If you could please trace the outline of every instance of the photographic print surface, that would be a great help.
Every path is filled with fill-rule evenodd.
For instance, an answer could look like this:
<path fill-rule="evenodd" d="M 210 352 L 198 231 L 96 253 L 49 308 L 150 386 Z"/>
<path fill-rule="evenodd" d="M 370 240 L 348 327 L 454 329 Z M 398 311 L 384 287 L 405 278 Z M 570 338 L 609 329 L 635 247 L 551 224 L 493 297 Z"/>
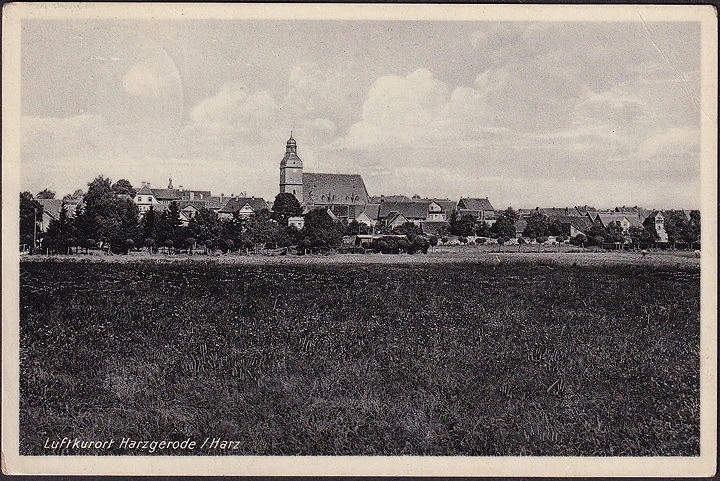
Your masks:
<path fill-rule="evenodd" d="M 130 473 L 150 457 L 173 456 L 154 472 L 176 474 L 207 460 L 205 473 L 490 474 L 545 463 L 536 473 L 631 474 L 631 463 L 672 472 L 705 473 L 715 462 L 715 405 L 706 394 L 715 382 L 713 261 L 716 257 L 713 166 L 715 108 L 706 108 L 709 88 L 717 87 L 716 60 L 707 61 L 708 10 L 599 8 L 600 16 L 551 17 L 552 8 L 517 17 L 517 10 L 335 6 L 325 17 L 308 6 L 226 6 L 205 13 L 191 5 L 139 15 L 140 5 L 88 13 L 40 4 L 15 16 L 16 42 L 3 38 L 3 50 L 20 54 L 2 76 L 17 81 L 14 103 L 4 101 L 4 152 L 15 138 L 14 170 L 3 169 L 3 183 L 11 186 L 13 224 L 3 226 L 3 252 L 12 251 L 13 277 L 3 280 L 4 305 L 13 294 L 15 311 L 3 311 L 5 364 L 15 354 L 15 398 L 4 381 L 3 417 L 15 426 L 13 445 L 4 431 L 2 451 L 27 473 L 30 459 L 67 473 L 101 455 L 107 472 Z M 569 472 L 562 457 L 591 458 Z"/>

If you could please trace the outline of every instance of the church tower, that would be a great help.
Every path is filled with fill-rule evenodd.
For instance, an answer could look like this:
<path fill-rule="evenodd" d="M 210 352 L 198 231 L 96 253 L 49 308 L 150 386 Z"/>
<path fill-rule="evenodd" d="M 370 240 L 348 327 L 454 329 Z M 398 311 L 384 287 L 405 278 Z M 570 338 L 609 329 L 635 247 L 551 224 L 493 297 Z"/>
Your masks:
<path fill-rule="evenodd" d="M 301 204 L 303 201 L 303 168 L 302 161 L 297 154 L 297 148 L 296 141 L 292 138 L 292 131 L 286 145 L 286 152 L 280 164 L 280 193 L 290 193 L 294 195 Z"/>

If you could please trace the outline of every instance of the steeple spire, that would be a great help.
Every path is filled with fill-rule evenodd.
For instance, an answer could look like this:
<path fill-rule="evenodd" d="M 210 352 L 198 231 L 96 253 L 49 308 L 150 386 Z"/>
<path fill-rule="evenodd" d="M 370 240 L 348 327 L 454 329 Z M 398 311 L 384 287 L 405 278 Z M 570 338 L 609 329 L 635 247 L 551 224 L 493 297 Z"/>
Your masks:
<path fill-rule="evenodd" d="M 292 130 L 290 133 L 290 137 L 287 142 L 286 147 L 286 154 L 296 154 L 297 150 L 297 145 L 295 140 L 292 135 Z"/>

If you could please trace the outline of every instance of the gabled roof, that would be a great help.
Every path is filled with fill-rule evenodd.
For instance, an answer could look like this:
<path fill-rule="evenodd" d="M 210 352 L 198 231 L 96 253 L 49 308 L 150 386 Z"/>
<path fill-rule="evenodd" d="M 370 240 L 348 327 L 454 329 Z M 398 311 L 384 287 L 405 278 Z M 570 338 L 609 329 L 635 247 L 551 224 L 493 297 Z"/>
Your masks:
<path fill-rule="evenodd" d="M 562 224 L 568 224 L 570 225 L 579 231 L 585 233 L 591 229 L 593 224 L 592 220 L 588 217 L 572 216 L 560 216 L 556 219 Z"/>
<path fill-rule="evenodd" d="M 180 209 L 181 210 L 186 209 L 189 205 L 197 210 L 199 210 L 204 208 L 208 208 L 205 201 L 184 201 L 179 203 Z"/>
<path fill-rule="evenodd" d="M 457 205 L 457 210 L 486 211 L 495 211 L 494 207 L 490 203 L 488 198 L 461 198 Z"/>
<path fill-rule="evenodd" d="M 219 213 L 233 213 L 240 210 L 247 205 L 256 213 L 262 210 L 268 208 L 267 204 L 264 199 L 257 197 L 238 197 L 229 199 L 227 203 L 220 209 Z"/>
<path fill-rule="evenodd" d="M 62 207 L 63 201 L 60 199 L 35 199 L 43 208 L 43 212 L 47 214 L 54 219 L 59 219 L 59 215 Z"/>
<path fill-rule="evenodd" d="M 391 212 L 387 218 L 387 224 L 391 224 L 395 222 L 397 220 L 402 220 L 403 223 L 406 223 L 408 221 L 407 217 L 402 214 L 401 212 L 400 212 L 395 211 Z"/>
<path fill-rule="evenodd" d="M 154 195 L 154 194 L 151 188 L 146 184 L 136 191 L 136 195 Z"/>
<path fill-rule="evenodd" d="M 364 210 L 360 213 L 364 213 L 369 219 L 374 220 L 374 221 L 378 219 L 380 204 L 366 204 Z"/>
<path fill-rule="evenodd" d="M 398 212 L 403 214 L 408 219 L 426 219 L 428 215 L 428 211 L 429 201 L 401 202 L 387 202 L 387 201 L 380 204 L 378 218 L 387 218 L 391 212 Z"/>
<path fill-rule="evenodd" d="M 440 206 L 445 213 L 450 213 L 456 210 L 457 206 L 457 203 L 451 200 L 447 199 L 441 199 L 432 198 L 428 199 L 422 199 L 429 201 L 427 203 L 434 202 Z"/>
<path fill-rule="evenodd" d="M 152 188 L 151 190 L 156 199 L 161 200 L 180 200 L 181 196 L 178 189 L 156 189 Z"/>
<path fill-rule="evenodd" d="M 631 226 L 638 226 L 642 224 L 636 224 L 639 222 L 639 218 L 637 215 L 616 213 L 601 212 L 597 214 L 596 221 L 599 220 L 605 228 L 609 225 L 614 222 L 620 222 L 624 219 L 628 220 Z M 633 222 L 630 217 L 633 217 L 636 223 Z"/>
<path fill-rule="evenodd" d="M 364 205 L 368 203 L 368 194 L 363 180 L 361 176 L 357 174 L 339 174 L 307 173 L 303 173 L 303 204 L 345 204 Z"/>

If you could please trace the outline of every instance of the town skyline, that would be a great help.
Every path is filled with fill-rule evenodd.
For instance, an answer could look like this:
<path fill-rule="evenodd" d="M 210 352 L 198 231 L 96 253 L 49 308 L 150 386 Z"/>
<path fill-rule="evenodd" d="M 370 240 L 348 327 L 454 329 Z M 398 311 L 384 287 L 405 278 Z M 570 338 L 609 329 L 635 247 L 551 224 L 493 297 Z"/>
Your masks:
<path fill-rule="evenodd" d="M 162 187 L 171 176 L 176 186 L 235 195 L 241 192 L 271 200 L 278 192 L 278 168 L 290 130 L 298 141 L 298 152 L 308 171 L 362 175 L 370 195 L 402 195 L 440 198 L 487 197 L 499 206 L 525 207 L 579 205 L 693 209 L 700 207 L 700 24 L 647 22 L 582 23 L 514 22 L 456 22 L 208 20 L 177 21 L 31 20 L 23 22 L 21 188 L 33 192 L 47 188 L 69 194 L 99 175 Z"/>

